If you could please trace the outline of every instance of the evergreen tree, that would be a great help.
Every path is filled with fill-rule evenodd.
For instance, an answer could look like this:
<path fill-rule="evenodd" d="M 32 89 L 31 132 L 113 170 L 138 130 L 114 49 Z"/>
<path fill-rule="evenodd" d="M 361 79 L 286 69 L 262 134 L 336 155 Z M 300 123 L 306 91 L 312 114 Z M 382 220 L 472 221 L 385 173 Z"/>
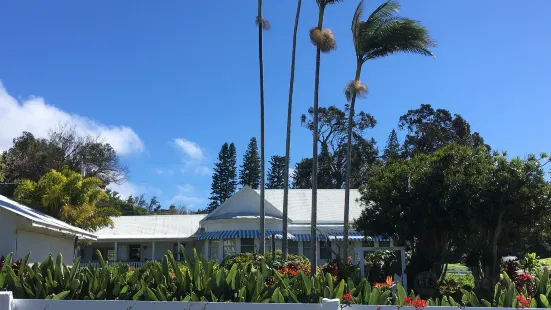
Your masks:
<path fill-rule="evenodd" d="M 312 169 L 312 158 L 305 158 L 300 161 L 296 163 L 295 168 L 292 175 L 292 188 L 297 189 L 311 189 L 312 183 L 311 185 Z"/>
<path fill-rule="evenodd" d="M 331 189 L 335 187 L 333 180 L 332 157 L 328 150 L 327 144 L 322 144 L 321 151 L 318 158 L 318 165 L 319 169 L 318 174 L 318 188 L 323 189 Z"/>
<path fill-rule="evenodd" d="M 260 159 L 259 157 L 257 141 L 255 137 L 251 137 L 248 147 L 243 157 L 243 163 L 240 167 L 239 178 L 239 184 L 243 186 L 247 185 L 254 189 L 258 189 L 260 181 Z"/>
<path fill-rule="evenodd" d="M 218 156 L 218 161 L 214 170 L 211 188 L 211 197 L 209 198 L 211 201 L 206 211 L 210 213 L 224 203 L 226 199 L 227 199 L 233 195 L 236 189 L 236 151 L 235 146 L 232 142 L 229 146 L 228 143 L 224 143 Z"/>
<path fill-rule="evenodd" d="M 268 171 L 267 179 L 266 188 L 271 189 L 283 189 L 284 185 L 284 181 L 285 157 L 275 155 L 271 157 L 270 164 L 271 165 Z"/>
<path fill-rule="evenodd" d="M 393 129 L 391 132 L 387 141 L 387 145 L 385 147 L 383 154 L 383 159 L 386 161 L 393 159 L 399 158 L 401 153 L 401 148 L 398 139 L 396 131 Z"/>

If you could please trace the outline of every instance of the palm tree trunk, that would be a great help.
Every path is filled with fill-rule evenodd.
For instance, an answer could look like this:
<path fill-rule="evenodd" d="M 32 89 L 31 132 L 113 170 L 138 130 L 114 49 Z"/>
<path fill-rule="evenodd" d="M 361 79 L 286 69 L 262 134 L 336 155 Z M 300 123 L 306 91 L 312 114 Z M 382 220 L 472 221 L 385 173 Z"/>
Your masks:
<path fill-rule="evenodd" d="M 260 238 L 259 252 L 264 255 L 265 249 L 265 163 L 264 130 L 264 86 L 263 63 L 263 36 L 262 13 L 262 0 L 258 0 L 258 35 L 259 43 L 258 47 L 259 49 L 260 95 L 260 111 L 261 131 L 260 135 L 261 165 L 260 194 Z"/>
<path fill-rule="evenodd" d="M 350 103 L 350 109 L 348 118 L 347 139 L 346 171 L 345 184 L 345 194 L 344 217 L 344 224 L 343 239 L 344 245 L 342 254 L 345 259 L 348 255 L 349 247 L 348 241 L 349 237 L 349 221 L 350 199 L 350 189 L 351 167 L 352 138 L 353 120 L 355 104 L 357 93 L 353 92 Z M 362 64 L 360 59 L 357 59 L 357 65 L 355 79 L 356 82 L 359 82 L 361 72 Z"/>
<path fill-rule="evenodd" d="M 290 149 L 291 131 L 292 109 L 292 105 L 294 82 L 295 61 L 296 51 L 296 41 L 301 5 L 302 0 L 298 0 L 295 20 L 293 37 L 292 56 L 291 64 L 290 83 L 289 89 L 288 110 L 287 120 L 286 141 L 285 166 L 284 175 L 284 186 L 283 209 L 283 240 L 282 238 L 283 256 L 286 260 L 288 253 L 288 242 L 287 238 L 288 228 L 288 202 L 289 180 Z"/>
<path fill-rule="evenodd" d="M 319 87 L 320 65 L 321 50 L 317 46 L 316 51 L 315 87 L 314 94 L 313 121 L 313 155 L 312 178 L 312 200 L 311 223 L 311 247 L 312 251 L 311 268 L 311 276 L 316 275 L 317 259 L 317 181 L 318 141 L 318 103 Z M 319 6 L 318 29 L 322 30 L 324 14 L 325 4 L 320 2 Z"/>

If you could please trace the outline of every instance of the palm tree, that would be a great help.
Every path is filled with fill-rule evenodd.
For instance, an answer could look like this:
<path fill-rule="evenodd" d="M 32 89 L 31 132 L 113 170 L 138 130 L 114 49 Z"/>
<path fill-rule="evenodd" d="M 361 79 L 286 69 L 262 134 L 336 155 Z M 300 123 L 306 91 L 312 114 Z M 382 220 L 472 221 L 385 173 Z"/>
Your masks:
<path fill-rule="evenodd" d="M 260 136 L 261 164 L 260 197 L 260 244 L 259 252 L 264 255 L 265 249 L 265 177 L 265 170 L 264 125 L 264 85 L 263 62 L 263 29 L 269 29 L 269 23 L 262 18 L 262 0 L 258 0 L 258 12 L 256 22 L 258 27 L 259 59 L 260 85 L 260 110 L 261 132 Z"/>
<path fill-rule="evenodd" d="M 297 32 L 301 6 L 301 0 L 298 0 L 297 5 L 296 13 L 293 36 L 291 67 L 290 80 L 288 104 L 287 126 L 286 135 L 286 150 L 285 157 L 284 186 L 283 211 L 283 241 L 282 239 L 283 255 L 284 259 L 287 259 L 288 249 L 287 235 L 288 229 L 288 201 L 289 179 L 290 148 L 291 130 L 292 106 L 294 80 L 296 45 Z"/>
<path fill-rule="evenodd" d="M 344 229 L 343 238 L 344 245 L 343 249 L 343 256 L 348 256 L 349 209 L 350 199 L 350 184 L 352 141 L 352 131 L 355 102 L 357 97 L 365 95 L 368 87 L 360 82 L 361 66 L 368 60 L 385 57 L 400 52 L 405 52 L 429 56 L 435 56 L 428 48 L 437 46 L 430 38 L 427 29 L 417 22 L 403 17 L 395 16 L 401 6 L 394 0 L 388 0 L 373 11 L 366 21 L 361 21 L 363 6 L 363 0 L 359 4 L 354 14 L 351 27 L 356 55 L 356 72 L 354 80 L 350 82 L 345 90 L 345 95 L 350 104 L 350 109 L 348 117 L 346 174 L 345 185 Z"/>
<path fill-rule="evenodd" d="M 316 62 L 315 77 L 314 96 L 313 119 L 313 152 L 312 187 L 312 201 L 311 224 L 311 246 L 312 250 L 311 271 L 311 275 L 314 276 L 316 272 L 317 260 L 317 161 L 318 153 L 317 149 L 318 137 L 318 103 L 319 87 L 320 65 L 320 57 L 321 52 L 327 53 L 336 48 L 336 45 L 332 31 L 328 29 L 323 29 L 323 24 L 324 12 L 327 5 L 328 4 L 339 2 L 339 0 L 316 0 L 319 8 L 318 25 L 310 30 L 310 38 L 312 42 L 316 47 Z"/>

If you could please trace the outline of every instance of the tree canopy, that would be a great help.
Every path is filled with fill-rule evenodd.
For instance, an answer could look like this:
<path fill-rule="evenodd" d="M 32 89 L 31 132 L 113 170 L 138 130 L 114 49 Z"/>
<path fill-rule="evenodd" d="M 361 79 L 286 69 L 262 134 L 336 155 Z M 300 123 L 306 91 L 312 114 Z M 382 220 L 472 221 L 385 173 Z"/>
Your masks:
<path fill-rule="evenodd" d="M 270 163 L 270 167 L 268 170 L 266 186 L 267 189 L 283 189 L 284 185 L 284 180 L 285 158 L 286 157 L 282 156 L 275 155 L 271 157 Z"/>
<path fill-rule="evenodd" d="M 229 143 L 224 143 L 218 156 L 218 161 L 215 166 L 213 176 L 212 178 L 210 203 L 206 211 L 208 213 L 219 207 L 222 203 L 233 195 L 236 189 L 236 149 L 234 143 L 228 144 Z"/>
<path fill-rule="evenodd" d="M 89 177 L 83 178 L 81 174 L 75 172 L 65 168 L 60 171 L 52 170 L 44 175 L 37 181 L 26 179 L 21 179 L 15 191 L 15 199 L 24 204 L 28 205 L 49 215 L 64 221 L 72 225 L 91 231 L 93 231 L 112 224 L 111 216 L 119 216 L 121 212 L 107 204 L 101 204 L 109 199 L 108 195 L 100 188 L 102 182 L 99 178 L 93 177 Z"/>
<path fill-rule="evenodd" d="M 239 184 L 243 186 L 247 185 L 248 186 L 254 189 L 258 189 L 260 181 L 260 157 L 259 157 L 257 141 L 255 137 L 252 137 L 249 143 L 246 151 L 243 157 L 243 162 L 240 167 L 239 178 Z"/>

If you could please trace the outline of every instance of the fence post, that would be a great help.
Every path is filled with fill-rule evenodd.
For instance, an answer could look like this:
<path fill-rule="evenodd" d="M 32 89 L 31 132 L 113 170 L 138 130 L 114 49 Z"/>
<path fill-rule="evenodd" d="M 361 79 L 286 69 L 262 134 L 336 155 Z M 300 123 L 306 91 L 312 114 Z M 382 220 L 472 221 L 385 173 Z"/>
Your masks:
<path fill-rule="evenodd" d="M 321 310 L 338 310 L 340 305 L 340 300 L 338 299 L 331 299 L 323 298 L 322 301 L 321 306 L 322 304 Z"/>
<path fill-rule="evenodd" d="M 13 302 L 14 304 L 13 299 L 12 292 L 10 291 L 3 291 L 1 292 L 0 293 L 0 309 L 5 310 L 12 310 L 14 309 Z"/>

